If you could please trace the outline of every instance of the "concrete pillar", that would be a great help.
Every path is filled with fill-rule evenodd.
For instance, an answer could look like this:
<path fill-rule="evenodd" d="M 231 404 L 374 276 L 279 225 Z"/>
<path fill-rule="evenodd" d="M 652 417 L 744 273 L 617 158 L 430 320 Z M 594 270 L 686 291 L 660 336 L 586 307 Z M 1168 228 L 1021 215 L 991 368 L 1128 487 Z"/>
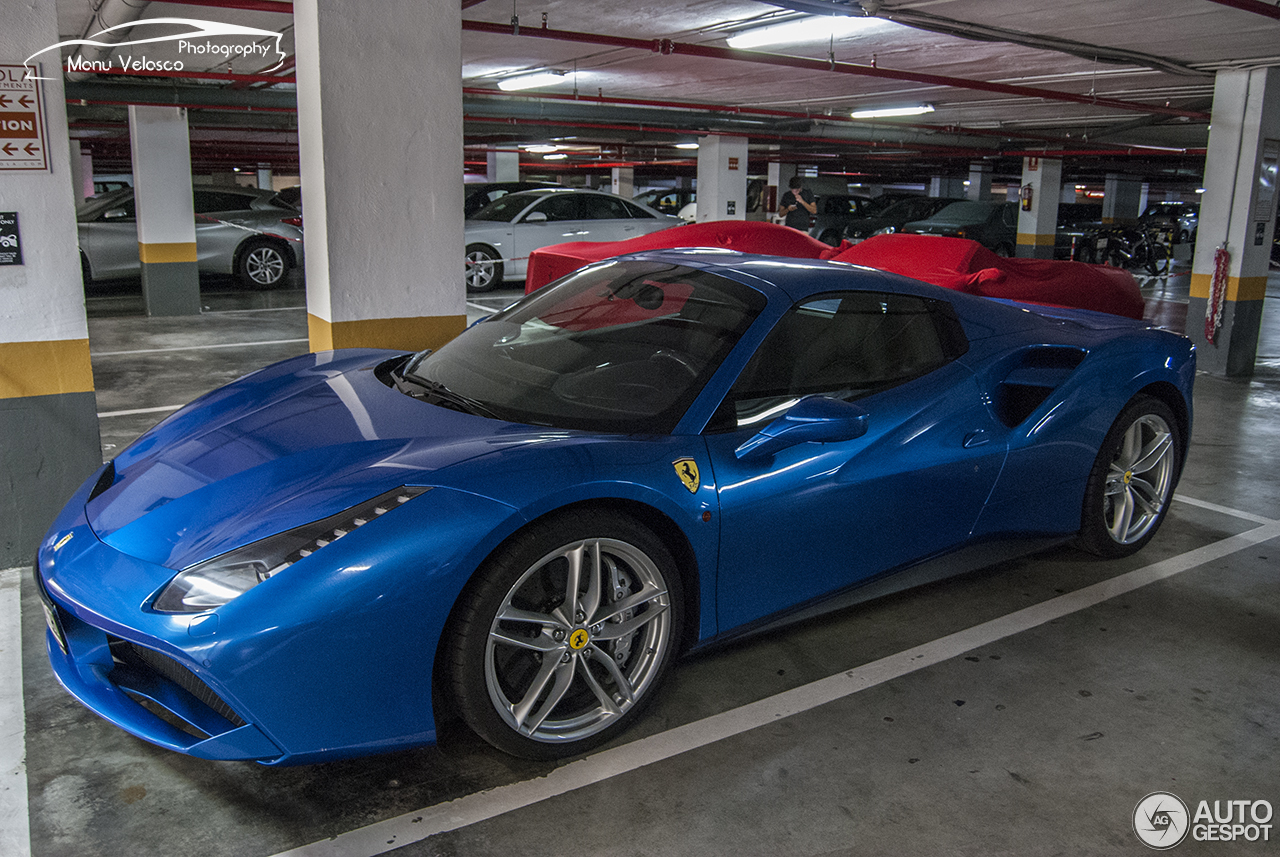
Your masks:
<path fill-rule="evenodd" d="M 520 180 L 519 151 L 489 150 L 487 154 L 487 180 L 491 182 L 514 182 Z"/>
<path fill-rule="evenodd" d="M 937 198 L 961 198 L 965 196 L 964 180 L 959 178 L 940 176 L 933 176 L 930 181 L 929 196 Z"/>
<path fill-rule="evenodd" d="M 73 139 L 69 146 L 69 165 L 73 195 L 73 200 L 77 205 L 84 201 L 88 196 L 92 196 L 92 173 L 90 172 L 88 185 L 89 193 L 85 194 L 86 186 L 84 171 L 85 163 L 80 143 Z"/>
<path fill-rule="evenodd" d="M 629 199 L 634 196 L 634 167 L 612 167 L 611 172 L 611 192 L 615 194 Z"/>
<path fill-rule="evenodd" d="M 1139 215 L 1146 210 L 1149 203 L 1150 195 L 1150 182 L 1143 182 L 1140 187 L 1140 191 L 1138 205 L 1138 209 Z"/>
<path fill-rule="evenodd" d="M 1019 207 L 1017 243 L 1017 256 L 1024 258 L 1052 259 L 1056 233 L 1057 211 L 1062 193 L 1062 160 L 1024 157 L 1021 187 L 1030 187 L 1032 197 L 1029 211 Z"/>
<path fill-rule="evenodd" d="M 969 173 L 969 184 L 966 190 L 966 199 L 978 201 L 986 200 L 991 197 L 991 189 L 993 164 L 985 161 L 971 163 Z"/>
<path fill-rule="evenodd" d="M 1269 255 L 1276 227 L 1278 172 L 1280 168 L 1280 68 L 1246 70 L 1217 73 L 1205 173 L 1205 180 L 1193 266 L 1186 332 L 1197 346 L 1198 369 L 1225 376 L 1247 376 L 1253 373 L 1268 275 Z M 1215 250 L 1223 246 L 1230 255 L 1219 330 L 1211 344 L 1205 330 L 1206 317 L 1211 311 Z"/>
<path fill-rule="evenodd" d="M 22 58 L 59 40 L 55 0 L 29 0 L 5 9 L 5 24 L 0 29 L 0 54 L 9 65 L 0 69 L 0 90 L 12 96 L 33 94 L 43 105 L 46 135 L 48 170 L 0 171 L 0 232 L 18 237 L 19 247 L 0 246 L 0 341 L 0 519 L 0 569 L 29 566 L 38 542 L 64 502 L 102 461 L 82 284 L 76 247 L 76 230 L 69 155 L 63 80 L 56 67 L 42 62 L 44 81 L 23 82 Z M 22 792 L 6 787 L 0 798 L 0 811 L 26 824 L 25 779 Z"/>
<path fill-rule="evenodd" d="M 81 191 L 85 199 L 97 194 L 94 181 L 94 172 L 92 151 L 81 148 L 81 173 L 83 185 Z"/>
<path fill-rule="evenodd" d="M 199 315 L 200 305 L 189 138 L 185 108 L 130 105 L 128 109 L 134 182 L 137 231 L 144 303 L 148 316 Z"/>
<path fill-rule="evenodd" d="M 697 222 L 719 220 L 746 220 L 746 196 L 748 144 L 747 138 L 711 135 L 700 138 L 697 165 Z"/>
<path fill-rule="evenodd" d="M 313 350 L 364 346 L 411 349 L 440 346 L 465 328 L 461 55 L 461 8 L 456 0 L 387 0 L 377 3 L 351 3 L 344 0 L 294 0 L 300 154 L 306 198 L 306 281 L 310 344 Z"/>
<path fill-rule="evenodd" d="M 273 190 L 273 171 L 269 166 L 263 165 L 259 165 L 256 172 L 256 180 L 258 188 L 264 190 Z"/>
<path fill-rule="evenodd" d="M 798 173 L 795 164 L 784 164 L 777 162 L 770 162 L 767 166 L 767 185 L 765 193 L 766 204 L 765 208 L 769 219 L 773 219 L 777 214 L 779 200 L 789 186 L 790 179 Z"/>
<path fill-rule="evenodd" d="M 1102 223 L 1113 223 L 1134 220 L 1140 215 L 1141 183 L 1139 179 L 1117 174 L 1108 174 L 1105 179 L 1102 218 Z"/>

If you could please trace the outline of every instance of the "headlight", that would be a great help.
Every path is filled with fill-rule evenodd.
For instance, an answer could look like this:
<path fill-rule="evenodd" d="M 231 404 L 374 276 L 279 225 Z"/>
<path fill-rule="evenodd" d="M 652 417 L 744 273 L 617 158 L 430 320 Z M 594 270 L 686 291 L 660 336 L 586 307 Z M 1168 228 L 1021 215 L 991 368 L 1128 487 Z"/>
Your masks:
<path fill-rule="evenodd" d="M 892 234 L 896 232 L 896 227 L 891 225 L 883 228 L 873 233 L 875 235 Z"/>
<path fill-rule="evenodd" d="M 164 587 L 153 604 L 154 611 L 170 613 L 195 613 L 207 611 L 223 605 L 279 572 L 429 489 L 422 487 L 401 487 L 338 514 L 255 542 L 201 563 L 181 572 Z"/>

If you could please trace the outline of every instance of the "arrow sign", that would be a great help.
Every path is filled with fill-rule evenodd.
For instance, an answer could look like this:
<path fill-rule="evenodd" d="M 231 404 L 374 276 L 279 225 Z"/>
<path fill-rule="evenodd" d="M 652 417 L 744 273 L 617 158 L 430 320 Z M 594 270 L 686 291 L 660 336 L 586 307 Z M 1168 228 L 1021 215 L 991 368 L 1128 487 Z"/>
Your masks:
<path fill-rule="evenodd" d="M 15 154 L 18 150 L 15 149 L 12 144 L 6 144 L 3 148 L 4 153 L 11 156 Z"/>
<path fill-rule="evenodd" d="M 40 78 L 28 78 L 29 69 L 24 65 L 0 64 L 0 177 L 10 171 L 25 171 L 48 172 L 50 167 Z"/>
<path fill-rule="evenodd" d="M 29 108 L 34 102 L 29 96 L 25 95 L 19 99 L 19 104 L 25 108 Z"/>
<path fill-rule="evenodd" d="M 13 101 L 6 95 L 0 94 L 0 108 L 7 108 Z"/>
<path fill-rule="evenodd" d="M 32 143 L 28 144 L 24 147 L 24 151 L 30 156 L 32 156 L 36 153 L 40 151 L 39 145 Z"/>

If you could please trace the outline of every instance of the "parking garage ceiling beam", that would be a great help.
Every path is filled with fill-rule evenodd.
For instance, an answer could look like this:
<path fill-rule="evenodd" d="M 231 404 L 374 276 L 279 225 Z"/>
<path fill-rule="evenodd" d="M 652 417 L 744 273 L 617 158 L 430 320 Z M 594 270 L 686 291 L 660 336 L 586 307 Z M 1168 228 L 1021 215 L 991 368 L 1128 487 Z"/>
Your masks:
<path fill-rule="evenodd" d="M 1208 122 L 1209 114 L 1203 112 L 1041 88 L 914 72 L 843 62 L 678 42 L 667 39 L 641 39 L 537 27 L 516 28 L 510 25 L 470 20 L 462 20 L 462 30 L 490 34 L 549 39 L 572 42 L 713 59 L 738 61 L 895 80 L 1023 97 L 1074 103 L 1119 110 L 1181 117 Z"/>

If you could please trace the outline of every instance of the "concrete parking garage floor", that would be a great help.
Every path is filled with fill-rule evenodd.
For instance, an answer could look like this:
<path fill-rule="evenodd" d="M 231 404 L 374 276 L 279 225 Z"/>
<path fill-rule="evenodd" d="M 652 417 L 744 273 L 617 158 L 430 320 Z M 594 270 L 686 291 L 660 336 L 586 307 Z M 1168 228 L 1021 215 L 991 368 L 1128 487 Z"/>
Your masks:
<path fill-rule="evenodd" d="M 1108 563 L 1066 547 L 914 589 L 680 662 L 644 719 L 614 747 L 559 767 L 510 759 L 453 727 L 436 747 L 319 766 L 282 769 L 190 759 L 135 740 L 82 708 L 58 687 L 46 662 L 42 613 L 26 575 L 21 576 L 22 678 L 31 854 L 38 855 L 271 855 L 286 854 L 523 855 L 1075 855 L 1145 853 L 1131 826 L 1135 804 L 1152 791 L 1171 791 L 1195 811 L 1199 801 L 1280 801 L 1280 312 L 1280 275 L 1271 275 L 1257 374 L 1248 380 L 1197 378 L 1195 429 L 1177 501 L 1157 539 L 1136 557 Z M 168 411 L 252 368 L 306 350 L 303 294 L 296 289 L 262 294 L 205 290 L 206 312 L 197 319 L 147 319 L 130 314 L 128 296 L 91 296 L 89 324 L 105 457 L 110 457 Z M 1177 852 L 1213 855 L 1275 854 L 1280 820 L 1265 841 L 1183 842 Z M 1188 277 L 1183 273 L 1145 287 L 1166 314 L 1185 302 Z M 511 299 L 506 293 L 474 303 L 474 315 Z"/>

